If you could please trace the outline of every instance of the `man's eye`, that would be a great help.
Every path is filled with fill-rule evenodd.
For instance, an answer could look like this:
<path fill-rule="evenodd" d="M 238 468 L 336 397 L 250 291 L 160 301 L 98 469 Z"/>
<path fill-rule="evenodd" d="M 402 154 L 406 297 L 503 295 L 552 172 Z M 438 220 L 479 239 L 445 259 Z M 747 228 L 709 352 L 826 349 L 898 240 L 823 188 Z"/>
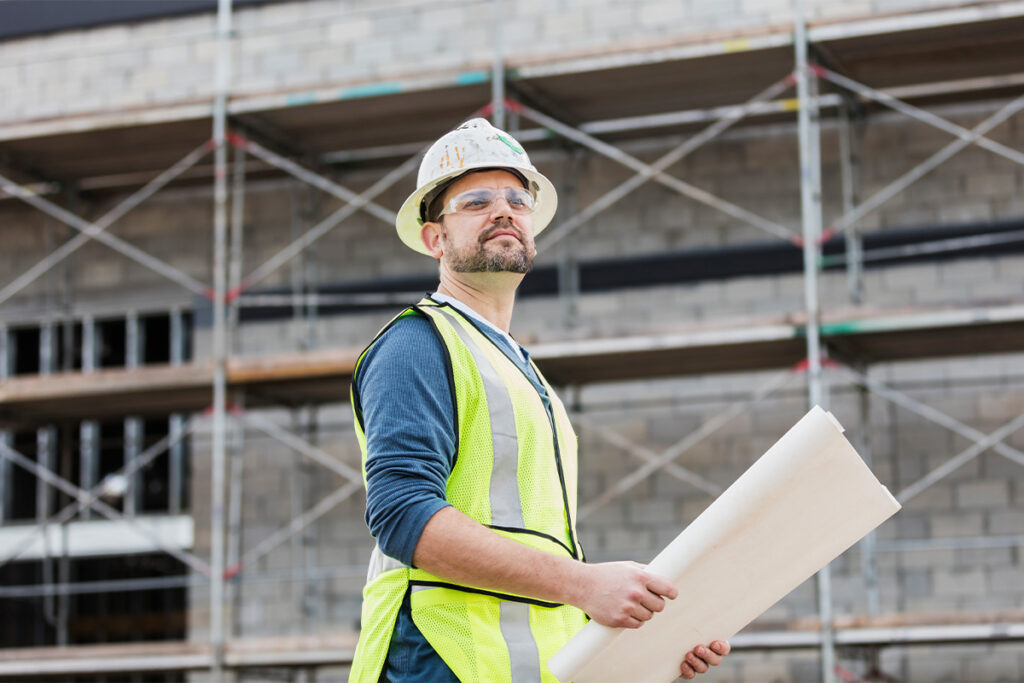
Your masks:
<path fill-rule="evenodd" d="M 485 208 L 490 205 L 491 202 L 483 198 L 472 198 L 464 201 L 463 206 L 463 210 L 477 210 Z"/>
<path fill-rule="evenodd" d="M 505 195 L 511 207 L 524 210 L 529 209 L 532 205 L 532 197 L 524 192 L 512 192 Z"/>

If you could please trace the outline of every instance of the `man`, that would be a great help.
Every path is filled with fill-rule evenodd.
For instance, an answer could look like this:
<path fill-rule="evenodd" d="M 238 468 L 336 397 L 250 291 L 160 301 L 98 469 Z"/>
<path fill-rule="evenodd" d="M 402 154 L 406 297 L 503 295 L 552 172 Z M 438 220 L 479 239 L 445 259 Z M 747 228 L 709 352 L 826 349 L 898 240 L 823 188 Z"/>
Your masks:
<path fill-rule="evenodd" d="M 439 261 L 439 290 L 390 322 L 360 357 L 354 373 L 352 399 L 367 488 L 367 522 L 377 541 L 364 594 L 362 630 L 353 665 L 351 681 L 555 681 L 545 662 L 590 618 L 608 626 L 638 628 L 677 594 L 675 586 L 632 562 L 586 564 L 576 535 L 576 439 L 564 407 L 521 346 L 508 335 L 516 289 L 535 257 L 534 237 L 552 220 L 557 202 L 553 185 L 533 167 L 518 142 L 483 119 L 473 119 L 440 138 L 427 152 L 419 170 L 417 189 L 401 207 L 396 226 L 404 244 Z M 717 641 L 687 653 L 679 671 L 685 679 L 706 671 L 730 651 L 728 643 Z"/>

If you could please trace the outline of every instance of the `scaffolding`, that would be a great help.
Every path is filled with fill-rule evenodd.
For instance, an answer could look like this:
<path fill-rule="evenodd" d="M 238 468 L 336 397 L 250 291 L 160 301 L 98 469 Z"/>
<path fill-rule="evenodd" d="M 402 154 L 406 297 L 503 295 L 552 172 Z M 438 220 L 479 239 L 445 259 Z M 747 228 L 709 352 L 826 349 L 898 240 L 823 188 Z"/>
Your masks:
<path fill-rule="evenodd" d="M 986 434 L 868 376 L 867 363 L 1024 351 L 1024 306 L 1013 304 L 940 311 L 828 313 L 820 304 L 817 284 L 823 268 L 840 262 L 847 268 L 851 301 L 862 304 L 864 262 L 1021 241 L 1020 230 L 871 252 L 863 250 L 859 221 L 971 144 L 1024 166 L 1024 153 L 985 136 L 1024 109 L 1024 73 L 1005 73 L 980 57 L 974 73 L 949 80 L 872 86 L 843 73 L 842 65 L 883 38 L 912 37 L 932 51 L 959 26 L 985 27 L 986 34 L 1019 36 L 1024 28 L 1024 2 L 1000 2 L 808 27 L 802 0 L 796 0 L 792 29 L 642 52 L 604 55 L 508 69 L 502 39 L 503 2 L 492 0 L 495 31 L 490 72 L 473 79 L 426 79 L 408 86 L 409 93 L 446 91 L 461 82 L 449 106 L 409 132 L 402 142 L 321 153 L 319 163 L 406 157 L 362 193 L 346 188 L 299 154 L 280 153 L 288 128 L 274 129 L 272 114 L 296 102 L 353 112 L 353 98 L 326 91 L 231 98 L 232 3 L 218 0 L 216 96 L 212 104 L 154 113 L 149 120 L 185 120 L 194 132 L 212 122 L 212 133 L 151 180 L 144 173 L 120 175 L 115 182 L 142 186 L 102 216 L 90 221 L 46 198 L 54 185 L 43 177 L 31 184 L 0 176 L 0 189 L 79 233 L 0 290 L 2 305 L 92 240 L 99 242 L 212 304 L 212 356 L 205 362 L 184 363 L 184 331 L 180 311 L 171 317 L 171 365 L 140 367 L 138 315 L 129 316 L 124 370 L 96 370 L 96 327 L 87 319 L 81 331 L 82 372 L 53 375 L 54 324 L 42 326 L 39 377 L 11 378 L 8 333 L 0 334 L 0 409 L 6 431 L 19 424 L 38 426 L 35 461 L 16 450 L 9 431 L 0 432 L 0 496 L 12 465 L 30 471 L 40 482 L 39 522 L 3 548 L 0 566 L 32 552 L 66 561 L 74 520 L 97 515 L 193 570 L 195 575 L 146 584 L 209 587 L 208 641 L 48 648 L 0 653 L 0 678 L 129 672 L 234 671 L 256 667 L 307 669 L 350 663 L 354 635 L 230 638 L 225 609 L 233 586 L 246 582 L 244 570 L 363 489 L 361 473 L 293 430 L 284 429 L 258 412 L 286 394 L 311 404 L 337 402 L 351 378 L 357 351 L 333 349 L 259 358 L 232 356 L 231 343 L 244 308 L 287 305 L 314 315 L 321 305 L 402 302 L 397 294 L 261 294 L 253 290 L 358 211 L 392 225 L 396 214 L 376 199 L 418 167 L 425 130 L 440 132 L 469 114 L 490 116 L 500 128 L 514 120 L 519 140 L 541 142 L 553 137 L 622 165 L 634 175 L 550 228 L 538 244 L 540 250 L 559 247 L 559 286 L 568 311 L 579 294 L 567 237 L 649 181 L 783 241 L 803 254 L 804 309 L 786 322 L 538 344 L 533 355 L 550 379 L 561 386 L 729 371 L 779 370 L 746 396 L 661 453 L 637 444 L 577 410 L 576 426 L 635 457 L 642 465 L 580 508 L 581 520 L 660 471 L 713 496 L 721 489 L 698 472 L 676 463 L 682 455 L 799 377 L 806 382 L 808 403 L 829 406 L 828 381 L 845 381 L 860 392 L 861 424 L 868 424 L 871 397 L 883 399 L 970 440 L 971 445 L 896 494 L 904 503 L 988 450 L 1024 466 L 1024 453 L 1005 442 L 1024 426 L 1024 414 Z M 834 617 L 829 568 L 817 577 L 818 618 L 784 630 L 742 633 L 732 642 L 739 649 L 816 648 L 822 681 L 852 680 L 836 660 L 837 647 L 1024 640 L 1024 614 L 1014 609 L 991 614 L 880 615 L 875 555 L 911 548 L 913 542 L 882 543 L 870 535 L 861 548 L 869 611 L 856 619 Z M 789 121 L 796 112 L 800 156 L 801 230 L 780 224 L 674 176 L 667 169 L 743 120 Z M 646 115 L 640 101 L 631 114 L 571 122 L 573 109 L 549 96 L 571 76 L 576 93 L 591 89 L 614 70 L 644 69 L 653 81 L 669 78 L 680 63 L 695 59 L 726 77 L 739 60 L 768 86 L 739 105 L 724 100 L 742 88 L 717 90 L 701 107 Z M 107 229 L 137 206 L 193 171 L 212 154 L 212 165 L 201 170 L 213 181 L 212 283 L 207 283 L 109 233 Z M 241 547 L 242 428 L 255 430 L 338 476 L 344 483 L 251 548 Z M 197 428 L 196 413 L 209 417 L 211 440 L 210 558 L 189 552 L 189 539 L 169 544 L 171 534 L 135 517 L 136 475 L 162 454 L 171 453 L 171 516 L 180 515 L 182 446 Z M 344 204 L 245 275 L 241 269 L 245 186 L 255 164 L 340 199 Z M 889 108 L 952 135 L 954 140 L 862 201 L 857 195 L 852 111 L 869 106 Z M 114 479 L 82 476 L 82 487 L 53 470 L 54 422 L 80 419 L 83 472 L 95 470 L 98 419 L 125 418 L 125 465 L 116 472 L 128 489 L 124 513 L 102 499 Z M 823 216 L 821 116 L 834 111 L 840 123 L 844 213 L 826 226 Z M 977 97 L 979 92 L 1007 98 L 998 110 L 969 130 L 912 103 Z M 685 140 L 650 164 L 601 138 L 647 131 L 683 131 Z M 20 594 L 49 596 L 66 621 L 68 594 L 133 587 L 127 582 L 68 583 L 65 570 Z M 168 436 L 143 449 L 139 415 L 153 409 L 171 413 Z M 930 547 L 1016 547 L 1024 541 L 1020 535 L 931 542 Z M 81 125 L 87 135 L 142 123 L 137 113 L 99 116 Z M 13 126 L 8 139 L 58 133 L 60 121 Z M 73 500 L 54 516 L 48 513 L 51 486 Z M 823 244 L 841 236 L 847 248 L 841 258 L 823 256 Z M 246 122 L 246 114 L 265 113 L 262 128 Z M 594 110 L 616 111 L 607 101 Z"/>

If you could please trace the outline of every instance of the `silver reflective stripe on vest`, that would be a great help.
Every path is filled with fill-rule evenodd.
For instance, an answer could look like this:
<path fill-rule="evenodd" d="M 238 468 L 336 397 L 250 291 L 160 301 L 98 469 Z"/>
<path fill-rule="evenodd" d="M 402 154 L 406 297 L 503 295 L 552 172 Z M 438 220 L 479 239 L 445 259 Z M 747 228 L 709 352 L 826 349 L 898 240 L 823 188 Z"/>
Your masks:
<path fill-rule="evenodd" d="M 518 484 L 518 466 L 519 448 L 512 400 L 501 377 L 485 353 L 468 332 L 451 314 L 435 309 L 447 319 L 469 351 L 481 376 L 489 412 L 493 450 L 493 463 L 489 491 L 492 525 L 520 528 L 525 526 Z"/>
<path fill-rule="evenodd" d="M 377 544 L 372 551 L 368 568 L 367 581 L 367 585 L 383 573 L 392 569 L 409 568 L 405 564 L 383 553 Z"/>
<path fill-rule="evenodd" d="M 500 601 L 500 626 L 503 637 L 508 648 L 511 664 L 511 682 L 516 683 L 532 683 L 541 681 L 539 653 L 531 631 L 529 622 L 530 606 L 524 603 Z"/>
<path fill-rule="evenodd" d="M 538 683 L 541 679 L 539 652 L 530 627 L 530 604 L 505 600 L 499 600 L 499 626 L 509 654 L 511 669 L 511 683 Z M 410 590 L 414 593 L 424 590 L 432 590 L 432 586 L 413 585 Z"/>

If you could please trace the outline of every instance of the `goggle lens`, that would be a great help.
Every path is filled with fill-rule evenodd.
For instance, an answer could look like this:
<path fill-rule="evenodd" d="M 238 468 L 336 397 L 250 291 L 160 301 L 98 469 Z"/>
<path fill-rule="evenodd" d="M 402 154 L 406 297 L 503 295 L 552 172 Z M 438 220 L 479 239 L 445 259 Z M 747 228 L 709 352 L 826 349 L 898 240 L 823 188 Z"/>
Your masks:
<path fill-rule="evenodd" d="M 438 217 L 453 213 L 472 214 L 482 214 L 490 210 L 499 197 L 505 199 L 512 213 L 522 215 L 532 213 L 537 206 L 533 195 L 523 188 L 505 188 L 501 189 L 483 188 L 478 188 L 466 191 L 448 200 L 447 204 Z"/>

